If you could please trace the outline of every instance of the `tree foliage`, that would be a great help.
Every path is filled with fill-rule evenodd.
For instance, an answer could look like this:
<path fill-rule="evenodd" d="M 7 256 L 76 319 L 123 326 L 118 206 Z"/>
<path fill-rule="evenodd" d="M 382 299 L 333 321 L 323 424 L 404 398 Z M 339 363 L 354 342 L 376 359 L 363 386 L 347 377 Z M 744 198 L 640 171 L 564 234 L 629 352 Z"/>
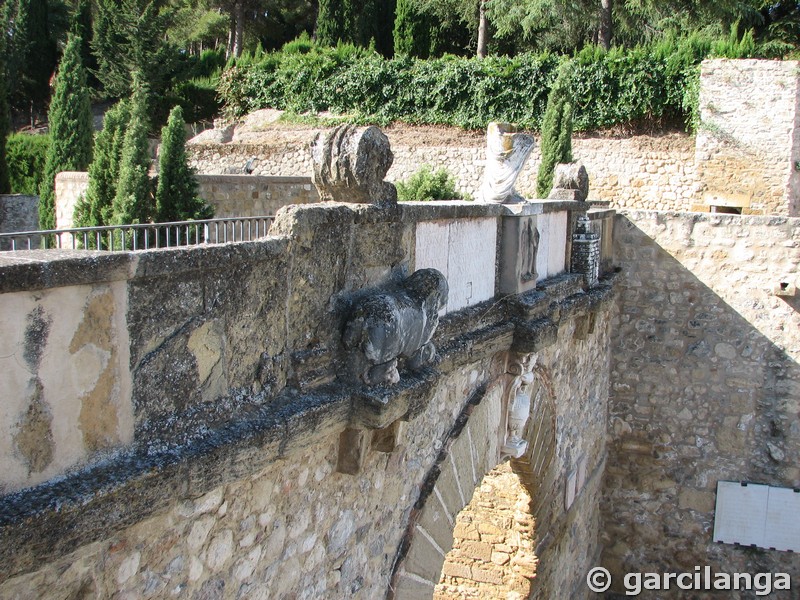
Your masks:
<path fill-rule="evenodd" d="M 73 217 L 73 226 L 78 227 L 90 227 L 106 225 L 111 223 L 112 206 L 116 193 L 123 143 L 127 126 L 130 119 L 130 104 L 126 101 L 121 101 L 105 113 L 102 129 L 95 138 L 94 157 L 88 171 L 89 184 L 85 195 L 77 201 Z"/>
<path fill-rule="evenodd" d="M 39 214 L 41 229 L 51 229 L 55 227 L 55 202 L 54 181 L 57 174 L 62 171 L 84 171 L 90 165 L 92 154 L 93 132 L 91 110 L 85 70 L 81 62 L 81 39 L 73 36 L 68 41 L 55 81 L 55 90 L 48 115 L 51 141 L 45 166 L 45 174 L 40 193 Z"/>
<path fill-rule="evenodd" d="M 156 220 L 160 222 L 180 221 L 211 218 L 213 211 L 198 195 L 198 186 L 193 170 L 189 167 L 185 150 L 185 124 L 180 107 L 176 107 L 171 111 L 167 124 L 162 130 L 161 146 L 159 159 L 158 180 L 155 196 Z"/>
<path fill-rule="evenodd" d="M 6 154 L 6 144 L 10 131 L 10 110 L 8 100 L 7 67 L 7 35 L 3 34 L 9 29 L 9 5 L 0 5 L 0 194 L 8 194 L 11 190 L 10 177 Z"/>
<path fill-rule="evenodd" d="M 34 135 L 23 133 L 15 133 L 8 137 L 6 143 L 6 158 L 8 166 L 11 193 L 37 196 L 41 187 L 47 153 L 50 142 L 50 135 Z"/>
<path fill-rule="evenodd" d="M 135 82 L 135 91 L 132 97 L 130 117 L 123 139 L 117 187 L 111 210 L 111 224 L 117 225 L 146 223 L 150 221 L 153 214 L 152 189 L 149 174 L 151 164 L 148 141 L 149 122 L 148 117 L 148 93 L 143 83 Z"/>
<path fill-rule="evenodd" d="M 180 75 L 180 62 L 178 50 L 168 41 L 166 33 L 170 20 L 170 14 L 159 0 L 97 0 L 98 13 L 94 25 L 93 49 L 98 61 L 97 75 L 108 95 L 115 98 L 126 97 L 132 93 L 133 73 L 137 74 L 140 80 L 147 83 L 150 93 L 156 96 L 161 96 Z"/>
<path fill-rule="evenodd" d="M 542 156 L 537 179 L 537 194 L 539 198 L 546 198 L 552 189 L 555 166 L 559 164 L 573 162 L 571 140 L 573 128 L 572 119 L 572 109 L 570 87 L 572 76 L 572 65 L 566 61 L 559 66 L 556 79 L 550 91 L 542 125 L 541 146 L 541 152 Z"/>

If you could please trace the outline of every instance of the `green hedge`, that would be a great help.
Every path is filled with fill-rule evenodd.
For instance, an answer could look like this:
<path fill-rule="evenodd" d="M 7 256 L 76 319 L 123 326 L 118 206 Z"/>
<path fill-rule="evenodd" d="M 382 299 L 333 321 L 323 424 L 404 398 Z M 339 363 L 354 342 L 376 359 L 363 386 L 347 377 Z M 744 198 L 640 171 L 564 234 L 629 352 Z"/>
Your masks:
<path fill-rule="evenodd" d="M 44 172 L 47 151 L 50 143 L 49 135 L 13 134 L 7 138 L 6 148 L 11 188 L 11 193 L 38 196 L 41 182 Z"/>
<path fill-rule="evenodd" d="M 605 51 L 591 46 L 572 58 L 546 54 L 524 54 L 513 57 L 465 58 L 450 56 L 426 60 L 403 57 L 385 59 L 375 53 L 345 45 L 326 49 L 308 42 L 297 46 L 287 45 L 284 51 L 251 56 L 230 65 L 222 75 L 218 91 L 227 112 L 236 117 L 267 106 L 296 113 L 328 111 L 349 115 L 353 122 L 386 123 L 396 121 L 457 126 L 479 130 L 492 120 L 509 122 L 539 131 L 550 86 L 561 61 L 571 61 L 574 72 L 571 103 L 574 107 L 575 130 L 603 129 L 616 126 L 691 127 L 696 119 L 699 64 L 706 56 L 748 57 L 760 54 L 748 33 L 739 42 L 733 32 L 730 38 L 718 40 L 696 35 L 682 39 L 668 38 L 652 46 Z"/>

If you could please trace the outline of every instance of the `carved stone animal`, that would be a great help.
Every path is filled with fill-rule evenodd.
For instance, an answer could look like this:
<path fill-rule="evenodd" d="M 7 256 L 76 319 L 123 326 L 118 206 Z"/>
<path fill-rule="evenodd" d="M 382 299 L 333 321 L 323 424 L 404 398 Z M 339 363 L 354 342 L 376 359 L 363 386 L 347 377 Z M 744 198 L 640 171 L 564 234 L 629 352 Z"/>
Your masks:
<path fill-rule="evenodd" d="M 367 297 L 356 305 L 346 324 L 343 336 L 344 347 L 349 350 L 353 369 L 367 385 L 392 384 L 399 382 L 398 358 L 405 358 L 407 367 L 414 372 L 431 363 L 436 357 L 436 351 L 431 339 L 438 325 L 438 312 L 446 304 L 448 296 L 448 284 L 443 274 L 436 269 L 420 269 L 391 291 L 381 291 Z"/>

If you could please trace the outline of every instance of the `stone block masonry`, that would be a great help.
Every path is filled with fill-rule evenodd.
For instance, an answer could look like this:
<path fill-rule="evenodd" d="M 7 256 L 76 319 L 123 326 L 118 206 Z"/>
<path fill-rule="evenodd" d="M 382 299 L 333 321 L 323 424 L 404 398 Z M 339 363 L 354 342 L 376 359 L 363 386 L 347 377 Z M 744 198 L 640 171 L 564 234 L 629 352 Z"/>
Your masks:
<path fill-rule="evenodd" d="M 800 75 L 797 61 L 731 60 L 706 60 L 702 66 L 700 93 L 700 122 L 697 135 L 695 160 L 698 180 L 699 204 L 706 206 L 740 209 L 743 214 L 771 214 L 800 216 Z"/>
<path fill-rule="evenodd" d="M 319 197 L 309 177 L 282 177 L 247 175 L 197 175 L 200 196 L 214 208 L 216 218 L 275 215 L 281 207 L 290 204 L 304 204 L 318 202 Z M 84 172 L 60 172 L 56 178 L 56 228 L 65 229 L 72 227 L 74 209 L 79 197 L 83 195 L 88 187 L 88 174 Z"/>
<path fill-rule="evenodd" d="M 603 562 L 618 582 L 625 572 L 691 571 L 696 566 L 708 565 L 720 572 L 788 572 L 800 583 L 800 557 L 795 554 L 712 543 L 716 484 L 721 480 L 754 482 L 789 488 L 800 488 L 800 297 L 775 294 L 783 282 L 788 288 L 800 282 L 800 219 L 630 211 L 618 216 L 615 226 L 615 257 L 624 274 L 613 325 L 609 414 L 609 453 L 603 510 L 605 526 Z"/>
<path fill-rule="evenodd" d="M 540 594 L 568 588 L 576 598 L 586 596 L 582 576 L 598 554 L 600 477 L 605 460 L 609 325 L 614 292 L 612 277 L 587 290 L 581 276 L 565 273 L 566 249 L 541 251 L 560 266 L 525 295 L 463 296 L 463 304 L 443 316 L 433 339 L 440 360 L 416 372 L 402 367 L 397 385 L 366 387 L 347 378 L 342 336 L 346 317 L 357 299 L 373 289 L 389 289 L 422 264 L 417 237 L 428 223 L 451 224 L 449 237 L 426 241 L 430 256 L 446 256 L 467 237 L 500 230 L 509 207 L 458 202 L 405 204 L 389 207 L 329 203 L 281 208 L 270 236 L 258 242 L 122 253 L 83 251 L 33 251 L 0 256 L 4 401 L 0 519 L 0 598 L 45 598 L 85 595 L 101 597 L 245 597 L 352 598 L 411 597 L 420 586 L 432 595 L 452 530 L 443 526 L 466 504 L 483 475 L 497 465 L 508 431 L 504 401 L 505 358 L 513 346 L 537 355 L 536 372 L 551 402 L 545 469 L 534 494 Z M 566 245 L 566 228 L 587 205 L 568 201 L 514 207 L 550 226 L 564 224 L 564 234 L 547 236 L 549 243 Z M 413 522 L 433 472 L 448 516 Z M 410 551 L 402 589 L 389 589 L 411 523 L 426 531 Z M 344 443 L 363 444 L 346 474 L 338 467 Z M 475 273 L 496 285 L 499 266 L 492 258 Z M 579 464 L 587 464 L 585 486 L 568 486 Z M 528 447 L 541 448 L 529 431 Z"/>
<path fill-rule="evenodd" d="M 695 200 L 694 142 L 691 137 L 675 134 L 660 137 L 640 136 L 628 138 L 577 138 L 573 140 L 573 155 L 586 166 L 590 176 L 590 200 L 610 201 L 616 207 L 664 210 L 689 210 Z M 263 144 L 197 144 L 186 146 L 191 164 L 202 174 L 223 174 L 244 173 L 246 167 L 259 175 L 309 176 L 312 169 L 309 145 L 315 134 L 309 130 L 307 137 L 292 144 L 282 143 L 274 145 L 266 139 Z M 462 145 L 434 146 L 391 143 L 395 158 L 387 177 L 389 181 L 406 180 L 426 164 L 435 169 L 446 168 L 455 178 L 459 189 L 475 199 L 480 189 L 485 161 L 485 144 L 483 138 L 476 142 L 474 136 L 463 136 Z M 536 176 L 541 158 L 538 146 L 533 151 L 517 182 L 516 189 L 527 198 L 535 198 Z M 387 134 L 392 140 L 392 133 L 390 129 Z"/>

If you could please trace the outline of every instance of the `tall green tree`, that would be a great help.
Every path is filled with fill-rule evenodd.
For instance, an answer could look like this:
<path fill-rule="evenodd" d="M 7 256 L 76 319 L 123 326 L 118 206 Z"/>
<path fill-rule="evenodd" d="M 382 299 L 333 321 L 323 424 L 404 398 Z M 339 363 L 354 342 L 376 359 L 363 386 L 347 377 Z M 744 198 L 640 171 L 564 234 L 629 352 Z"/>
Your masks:
<path fill-rule="evenodd" d="M 80 38 L 71 36 L 67 44 L 56 78 L 56 86 L 48 115 L 51 140 L 45 166 L 45 175 L 40 192 L 39 212 L 40 226 L 43 230 L 55 228 L 55 197 L 54 186 L 55 176 L 62 171 L 85 171 L 91 162 L 93 138 L 92 116 L 85 70 L 81 62 L 80 52 L 81 42 Z"/>
<path fill-rule="evenodd" d="M 394 54 L 403 54 L 420 58 L 428 58 L 431 53 L 431 28 L 430 17 L 419 9 L 414 0 L 397 0 L 396 13 L 394 24 Z"/>
<path fill-rule="evenodd" d="M 76 227 L 91 227 L 111 224 L 111 209 L 116 193 L 124 136 L 130 117 L 130 105 L 128 101 L 121 101 L 105 113 L 102 130 L 95 137 L 94 156 L 88 171 L 89 182 L 86 194 L 76 203 L 72 224 Z"/>
<path fill-rule="evenodd" d="M 47 0 L 16 0 L 16 5 L 12 15 L 10 53 L 14 64 L 9 74 L 12 85 L 17 84 L 12 91 L 12 103 L 20 110 L 29 111 L 32 123 L 37 112 L 44 111 L 50 94 L 50 81 L 57 63 L 57 48 L 56 41 L 57 33 L 52 22 L 52 14 Z"/>
<path fill-rule="evenodd" d="M 148 91 L 137 74 L 134 78 L 134 93 L 131 100 L 130 120 L 126 129 L 123 141 L 117 188 L 111 211 L 111 224 L 117 225 L 145 223 L 150 221 L 153 215 L 152 188 L 149 176 L 149 170 L 151 164 L 148 141 L 149 121 L 148 116 L 149 112 Z"/>
<path fill-rule="evenodd" d="M 10 178 L 6 155 L 6 144 L 10 131 L 10 113 L 8 101 L 7 70 L 6 58 L 7 54 L 7 34 L 9 30 L 10 20 L 9 16 L 10 12 L 9 5 L 7 4 L 0 7 L 0 194 L 10 194 Z"/>
<path fill-rule="evenodd" d="M 547 198 L 552 188 L 555 168 L 557 164 L 572 162 L 572 108 L 570 96 L 571 64 L 566 61 L 559 66 L 556 79 L 549 93 L 547 105 L 543 119 L 541 139 L 541 152 L 542 156 L 537 179 L 537 194 L 539 198 Z"/>
<path fill-rule="evenodd" d="M 155 195 L 156 218 L 158 222 L 180 221 L 211 218 L 213 211 L 198 195 L 198 186 L 193 170 L 189 167 L 185 149 L 186 136 L 185 125 L 180 105 L 172 109 L 167 124 L 162 130 L 162 140 L 159 159 L 158 182 Z"/>
<path fill-rule="evenodd" d="M 162 4 L 160 0 L 97 0 L 98 10 L 94 25 L 93 49 L 98 61 L 97 75 L 106 93 L 112 97 L 126 97 L 132 93 L 132 73 L 139 73 L 153 96 L 162 96 L 180 74 L 179 50 L 169 42 L 166 34 L 170 19 L 169 11 Z"/>
<path fill-rule="evenodd" d="M 315 36 L 318 43 L 322 45 L 333 46 L 346 39 L 346 8 L 343 0 L 319 0 L 318 11 L 315 30 Z"/>

